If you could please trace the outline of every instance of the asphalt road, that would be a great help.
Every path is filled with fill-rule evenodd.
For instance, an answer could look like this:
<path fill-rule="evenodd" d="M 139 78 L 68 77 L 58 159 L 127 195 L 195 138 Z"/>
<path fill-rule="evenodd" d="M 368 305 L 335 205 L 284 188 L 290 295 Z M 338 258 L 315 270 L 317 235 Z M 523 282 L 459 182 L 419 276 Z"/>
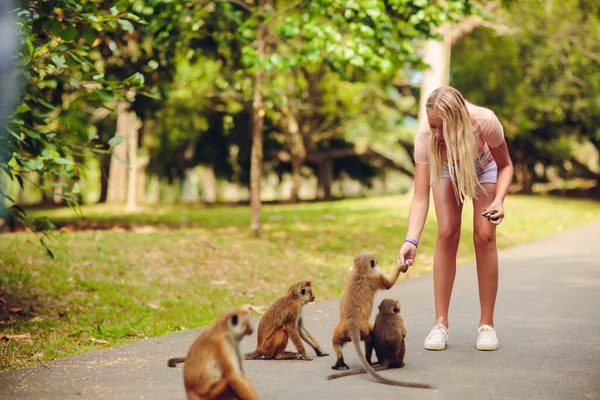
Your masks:
<path fill-rule="evenodd" d="M 475 347 L 479 310 L 475 264 L 471 263 L 459 266 L 450 309 L 450 344 L 446 351 L 434 352 L 423 350 L 423 341 L 434 321 L 432 276 L 401 281 L 387 292 L 379 292 L 374 306 L 387 296 L 400 300 L 408 331 L 406 367 L 382 373 L 390 378 L 437 385 L 437 390 L 401 388 L 377 384 L 364 375 L 326 381 L 334 360 L 330 336 L 338 319 L 338 299 L 316 302 L 305 307 L 305 324 L 331 356 L 307 361 L 245 361 L 244 366 L 261 399 L 390 399 L 405 398 L 436 399 L 600 399 L 600 220 L 572 230 L 545 239 L 500 252 L 500 285 L 495 321 L 501 349 L 494 352 L 478 352 Z M 183 399 L 182 367 L 168 368 L 165 363 L 169 357 L 184 355 L 199 331 L 191 330 L 0 374 L 0 399 Z M 345 347 L 345 360 L 352 367 L 360 366 L 350 344 Z M 243 352 L 253 350 L 257 339 L 253 336 L 242 341 Z M 318 281 L 312 284 L 318 297 Z"/>

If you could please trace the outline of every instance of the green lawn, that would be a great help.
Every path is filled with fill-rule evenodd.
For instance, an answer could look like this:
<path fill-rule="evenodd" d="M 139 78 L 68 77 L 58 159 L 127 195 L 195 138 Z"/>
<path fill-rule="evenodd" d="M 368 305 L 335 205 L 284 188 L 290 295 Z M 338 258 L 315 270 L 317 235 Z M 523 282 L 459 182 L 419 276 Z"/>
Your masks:
<path fill-rule="evenodd" d="M 29 334 L 30 341 L 0 340 L 0 371 L 12 369 L 144 338 L 205 325 L 225 309 L 245 304 L 264 307 L 284 292 L 292 282 L 312 278 L 317 300 L 338 296 L 341 290 L 344 274 L 351 265 L 354 253 L 361 249 L 375 250 L 384 271 L 392 271 L 397 251 L 404 237 L 410 197 L 405 195 L 294 205 L 263 206 L 263 238 L 256 239 L 249 236 L 249 209 L 245 207 L 192 207 L 177 205 L 147 207 L 134 214 L 125 214 L 122 209 L 101 205 L 82 208 L 86 218 L 117 226 L 111 230 L 62 232 L 50 245 L 56 254 L 56 260 L 50 259 L 38 242 L 38 236 L 25 233 L 0 235 L 0 308 L 3 314 L 0 323 L 0 335 Z M 504 248 L 543 237 L 600 218 L 600 202 L 539 197 L 509 196 L 505 205 L 507 217 L 498 232 L 499 247 Z M 419 247 L 416 265 L 402 279 L 430 272 L 435 238 L 435 217 L 432 210 Z M 474 257 L 471 242 L 471 205 L 465 211 L 459 262 L 466 262 Z M 72 209 L 59 209 L 42 212 L 57 222 L 74 219 Z M 43 215 L 38 210 L 31 215 Z"/>

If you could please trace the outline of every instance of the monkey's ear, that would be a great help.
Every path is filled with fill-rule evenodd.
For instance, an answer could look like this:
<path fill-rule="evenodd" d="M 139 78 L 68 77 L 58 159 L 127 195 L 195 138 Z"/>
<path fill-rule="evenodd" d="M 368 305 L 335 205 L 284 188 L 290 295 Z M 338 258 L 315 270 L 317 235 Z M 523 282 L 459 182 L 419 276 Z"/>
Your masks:
<path fill-rule="evenodd" d="M 376 260 L 372 259 L 371 258 L 370 263 L 371 268 L 374 268 L 375 266 L 375 261 Z"/>
<path fill-rule="evenodd" d="M 238 323 L 238 316 L 239 315 L 235 314 L 231 317 L 231 322 L 233 326 L 236 326 Z"/>

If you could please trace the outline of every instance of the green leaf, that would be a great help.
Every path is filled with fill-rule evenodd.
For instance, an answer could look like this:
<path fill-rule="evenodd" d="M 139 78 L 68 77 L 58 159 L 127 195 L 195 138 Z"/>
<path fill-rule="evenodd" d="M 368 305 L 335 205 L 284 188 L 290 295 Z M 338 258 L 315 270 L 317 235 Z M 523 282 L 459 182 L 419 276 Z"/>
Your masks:
<path fill-rule="evenodd" d="M 99 90 L 99 89 L 94 91 L 95 94 L 104 102 L 109 102 L 114 100 L 115 99 L 115 95 L 112 91 L 106 90 Z"/>
<path fill-rule="evenodd" d="M 61 31 L 62 27 L 59 21 L 55 20 L 50 20 L 52 21 L 49 21 L 47 26 L 51 33 L 56 36 L 59 36 Z"/>
<path fill-rule="evenodd" d="M 97 36 L 97 34 L 95 30 L 89 27 L 85 27 L 83 30 L 83 36 L 87 45 L 91 46 L 95 41 Z"/>
<path fill-rule="evenodd" d="M 75 194 L 80 193 L 80 188 L 78 183 L 75 183 L 73 186 L 73 188 L 71 192 Z"/>
<path fill-rule="evenodd" d="M 112 154 L 112 157 L 118 161 L 120 163 L 126 167 L 130 170 L 131 170 L 131 166 L 128 164 L 115 154 Z"/>
<path fill-rule="evenodd" d="M 45 243 L 43 238 L 40 238 L 40 242 L 41 244 L 45 249 L 48 255 L 53 259 L 55 259 L 55 256 L 51 249 Z"/>
<path fill-rule="evenodd" d="M 135 73 L 124 80 L 124 83 L 134 85 L 141 86 L 144 84 L 145 80 L 144 76 L 141 72 L 137 72 Z"/>
<path fill-rule="evenodd" d="M 18 106 L 16 111 L 19 113 L 23 113 L 31 110 L 29 106 L 26 104 L 22 104 Z"/>
<path fill-rule="evenodd" d="M 153 99 L 156 100 L 160 100 L 163 98 L 160 95 L 154 94 L 147 92 L 139 92 L 139 94 Z"/>
<path fill-rule="evenodd" d="M 52 110 L 55 110 L 56 108 L 57 107 L 53 105 L 44 99 L 39 97 L 35 97 L 34 100 L 48 108 Z"/>
<path fill-rule="evenodd" d="M 6 128 L 7 131 L 14 137 L 19 141 L 23 141 L 23 139 L 18 133 L 11 129 L 10 128 Z"/>
<path fill-rule="evenodd" d="M 28 129 L 24 129 L 26 135 L 34 139 L 41 139 L 41 138 L 40 134 L 32 130 Z"/>
<path fill-rule="evenodd" d="M 61 38 L 66 41 L 71 41 L 75 39 L 77 35 L 77 30 L 72 26 L 70 26 L 66 28 L 60 33 Z"/>
<path fill-rule="evenodd" d="M 56 158 L 54 160 L 57 164 L 66 165 L 70 165 L 75 164 L 71 160 L 60 157 Z"/>
<path fill-rule="evenodd" d="M 133 25 L 129 20 L 120 18 L 119 17 L 118 22 L 122 29 L 126 31 L 131 34 L 135 33 L 135 29 Z"/>
<path fill-rule="evenodd" d="M 15 175 L 16 180 L 18 181 L 19 185 L 22 188 L 20 189 L 24 189 L 24 185 L 23 178 L 19 175 Z"/>
<path fill-rule="evenodd" d="M 68 67 L 63 56 L 61 55 L 52 55 L 51 58 L 55 65 L 59 68 L 64 68 Z"/>
<path fill-rule="evenodd" d="M 114 136 L 108 141 L 108 145 L 111 147 L 113 147 L 120 144 L 124 142 L 125 138 L 124 136 Z"/>

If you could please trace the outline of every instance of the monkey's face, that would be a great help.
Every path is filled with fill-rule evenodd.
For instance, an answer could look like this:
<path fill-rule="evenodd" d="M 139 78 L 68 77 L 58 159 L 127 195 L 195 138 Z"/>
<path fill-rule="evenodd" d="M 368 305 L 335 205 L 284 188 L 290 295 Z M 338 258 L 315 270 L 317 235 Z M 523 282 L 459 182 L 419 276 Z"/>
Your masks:
<path fill-rule="evenodd" d="M 359 273 L 368 275 L 375 274 L 379 274 L 380 270 L 378 265 L 376 256 L 373 252 L 363 251 L 357 255 L 354 259 L 354 267 Z"/>
<path fill-rule="evenodd" d="M 299 293 L 301 300 L 301 302 L 303 305 L 314 301 L 315 300 L 315 296 L 313 294 L 312 289 L 313 288 L 309 285 L 300 288 Z"/>
<path fill-rule="evenodd" d="M 399 314 L 400 312 L 400 304 L 397 300 L 393 299 L 385 299 L 380 303 L 379 307 L 379 311 L 382 313 L 389 314 Z"/>
<path fill-rule="evenodd" d="M 228 320 L 229 330 L 234 336 L 240 340 L 247 335 L 251 335 L 253 331 L 252 327 L 250 323 L 250 310 L 241 309 L 235 311 L 231 313 Z"/>

